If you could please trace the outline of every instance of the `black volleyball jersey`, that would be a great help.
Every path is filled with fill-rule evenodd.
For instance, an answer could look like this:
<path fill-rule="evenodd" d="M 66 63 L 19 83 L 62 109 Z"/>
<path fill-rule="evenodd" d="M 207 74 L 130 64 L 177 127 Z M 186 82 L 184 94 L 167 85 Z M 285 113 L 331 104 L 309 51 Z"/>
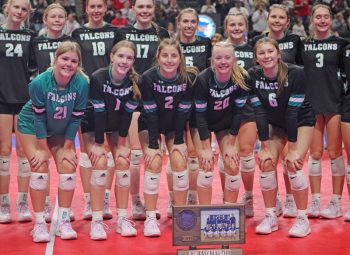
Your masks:
<path fill-rule="evenodd" d="M 56 50 L 63 41 L 71 40 L 70 36 L 66 35 L 62 35 L 61 37 L 55 39 L 49 38 L 45 35 L 41 35 L 33 39 L 33 46 L 36 66 L 39 73 L 45 72 L 47 68 L 50 67 L 53 62 Z"/>
<path fill-rule="evenodd" d="M 92 74 L 90 81 L 90 101 L 94 109 L 95 142 L 100 143 L 104 143 L 104 132 L 118 131 L 121 137 L 127 137 L 129 127 L 131 122 L 132 114 L 136 109 L 139 103 L 134 98 L 132 87 L 132 84 L 128 76 L 125 77 L 121 84 L 117 85 L 112 82 L 110 67 L 106 67 L 98 70 Z M 87 121 L 93 121 L 92 119 Z"/>
<path fill-rule="evenodd" d="M 343 60 L 344 48 L 348 43 L 345 39 L 334 36 L 330 36 L 329 38 L 323 40 L 309 39 L 303 41 L 302 55 L 306 77 L 306 90 L 316 114 L 333 114 L 341 112 L 342 97 L 344 92 L 343 83 L 339 74 L 343 71 Z"/>
<path fill-rule="evenodd" d="M 145 122 L 149 133 L 149 148 L 159 149 L 158 139 L 160 133 L 166 134 L 175 131 L 175 137 L 174 144 L 179 144 L 183 143 L 183 137 L 185 126 L 187 113 L 190 111 L 193 100 L 193 86 L 188 82 L 180 81 L 178 77 L 173 80 L 167 80 L 160 76 L 159 67 L 153 67 L 144 73 L 141 78 L 140 87 L 143 104 L 143 109 L 140 116 L 140 121 Z"/>
<path fill-rule="evenodd" d="M 251 88 L 250 95 L 250 101 L 254 107 L 257 126 L 260 140 L 265 141 L 269 139 L 269 130 L 268 123 L 279 127 L 287 131 L 288 141 L 293 142 L 297 141 L 298 115 L 298 111 L 304 104 L 308 104 L 308 102 L 305 98 L 305 74 L 302 67 L 294 65 L 288 65 L 288 79 L 283 88 L 282 92 L 278 93 L 278 84 L 277 79 L 270 79 L 264 76 L 261 66 L 255 66 L 249 70 L 249 84 Z"/>
<path fill-rule="evenodd" d="M 169 34 L 167 30 L 161 27 L 158 27 L 158 34 L 156 28 L 152 27 L 148 29 L 142 29 L 144 30 L 137 29 L 132 26 L 128 25 L 128 26 L 120 28 L 117 35 L 117 41 L 126 40 L 132 41 L 135 45 L 137 49 L 137 53 L 134 66 L 135 70 L 141 75 L 148 69 L 152 67 L 155 57 L 157 49 L 161 39 L 169 38 Z"/>
<path fill-rule="evenodd" d="M 194 42 L 188 43 L 184 43 L 180 42 L 181 50 L 184 56 L 185 56 L 186 66 L 194 66 L 196 67 L 201 71 L 210 66 L 211 48 L 212 50 L 211 40 L 208 38 L 204 37 L 196 36 L 196 40 Z"/>
<path fill-rule="evenodd" d="M 241 109 L 243 108 L 248 97 L 248 92 L 242 89 L 230 79 L 226 85 L 222 86 L 216 81 L 214 73 L 211 66 L 200 73 L 195 84 L 195 92 L 196 122 L 201 141 L 202 140 L 208 139 L 210 135 L 210 131 L 218 132 L 229 128 L 230 133 L 237 136 L 241 118 Z"/>
<path fill-rule="evenodd" d="M 253 58 L 254 56 L 253 48 L 249 43 L 245 43 L 245 44 L 237 46 L 234 46 L 235 51 L 235 55 L 237 59 L 237 63 L 242 67 L 247 70 L 252 67 L 254 66 Z"/>
<path fill-rule="evenodd" d="M 25 103 L 29 100 L 28 85 L 29 79 L 29 75 L 28 71 L 29 67 L 33 65 L 33 59 L 32 40 L 35 33 L 28 29 L 12 30 L 0 28 L 0 102 L 5 103 L 19 103 L 17 104 Z"/>
<path fill-rule="evenodd" d="M 95 71 L 100 68 L 108 66 L 110 62 L 110 53 L 112 48 L 116 42 L 116 33 L 118 28 L 107 23 L 103 27 L 99 28 L 89 28 L 85 26 L 81 27 L 77 29 L 72 32 L 72 38 L 79 43 L 82 53 L 82 62 L 84 70 L 89 76 Z"/>
<path fill-rule="evenodd" d="M 287 63 L 301 65 L 302 63 L 301 52 L 301 48 L 302 46 L 300 37 L 296 34 L 286 33 L 284 37 L 278 40 L 277 40 L 279 47 L 280 51 L 281 49 L 282 60 Z M 259 39 L 266 37 L 268 37 L 269 33 L 267 32 L 255 37 L 254 37 L 252 41 L 252 45 L 254 46 Z"/>

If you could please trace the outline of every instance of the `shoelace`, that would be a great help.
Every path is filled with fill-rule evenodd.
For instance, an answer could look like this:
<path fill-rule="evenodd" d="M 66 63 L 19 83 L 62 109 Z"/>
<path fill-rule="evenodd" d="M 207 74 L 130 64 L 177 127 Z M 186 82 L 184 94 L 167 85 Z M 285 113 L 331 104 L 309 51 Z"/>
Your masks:
<path fill-rule="evenodd" d="M 124 217 L 121 219 L 120 218 L 122 226 L 126 225 L 128 229 L 129 228 L 131 227 L 134 228 L 136 227 L 136 223 L 135 222 Z"/>
<path fill-rule="evenodd" d="M 60 225 L 60 227 L 61 233 L 63 229 L 65 232 L 75 232 L 72 228 L 70 221 L 64 220 L 66 221 L 62 221 Z"/>
<path fill-rule="evenodd" d="M 103 229 L 106 230 L 110 229 L 109 228 L 108 225 L 107 225 L 102 221 L 96 221 L 92 224 L 94 224 L 94 226 L 96 226 L 97 231 L 101 232 Z"/>
<path fill-rule="evenodd" d="M 157 227 L 158 226 L 161 224 L 157 221 L 157 219 L 156 218 L 148 218 L 147 223 L 147 228 L 150 224 L 154 229 L 155 227 L 155 223 Z"/>
<path fill-rule="evenodd" d="M 319 201 L 315 200 L 313 200 L 311 204 L 311 208 L 314 212 L 314 210 L 319 210 Z"/>
<path fill-rule="evenodd" d="M 305 218 L 301 217 L 298 217 L 296 220 L 295 225 L 296 227 L 300 229 L 300 228 L 304 228 L 306 224 L 305 223 Z"/>
<path fill-rule="evenodd" d="M 31 231 L 31 235 L 32 235 L 37 232 L 41 234 L 42 233 L 47 232 L 46 225 L 45 223 L 36 223 L 33 230 Z"/>
<path fill-rule="evenodd" d="M 10 212 L 10 205 L 8 204 L 2 204 L 0 207 L 0 212 L 3 214 L 9 214 Z"/>

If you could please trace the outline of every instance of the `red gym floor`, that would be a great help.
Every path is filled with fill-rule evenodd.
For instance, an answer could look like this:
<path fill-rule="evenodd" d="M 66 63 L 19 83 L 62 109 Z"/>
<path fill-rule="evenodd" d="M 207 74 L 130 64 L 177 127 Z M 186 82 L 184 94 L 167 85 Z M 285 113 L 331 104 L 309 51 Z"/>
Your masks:
<path fill-rule="evenodd" d="M 34 222 L 26 223 L 19 223 L 14 221 L 10 224 L 0 224 L 0 255 L 24 254 L 28 255 L 53 254 L 77 254 L 81 255 L 106 254 L 160 254 L 165 255 L 176 254 L 178 248 L 187 248 L 185 247 L 172 247 L 172 221 L 166 217 L 167 195 L 165 172 L 163 172 L 158 207 L 162 216 L 160 223 L 162 234 L 160 238 L 147 238 L 143 236 L 143 222 L 136 222 L 139 236 L 131 238 L 124 238 L 115 233 L 115 218 L 104 222 L 108 225 L 108 241 L 93 241 L 89 239 L 89 221 L 82 220 L 83 196 L 81 184 L 78 182 L 72 206 L 75 214 L 76 219 L 73 223 L 73 227 L 78 233 L 78 240 L 66 241 L 55 238 L 48 244 L 34 244 L 30 235 Z M 288 237 L 288 231 L 294 219 L 279 218 L 279 230 L 270 235 L 263 236 L 255 234 L 255 227 L 260 221 L 264 215 L 264 208 L 257 178 L 254 193 L 255 217 L 246 220 L 246 244 L 240 245 L 245 255 L 278 254 L 288 255 L 295 254 L 350 254 L 350 246 L 347 242 L 350 238 L 350 223 L 345 223 L 341 217 L 335 220 L 311 219 L 312 232 L 308 237 L 299 239 Z M 331 194 L 331 185 L 329 161 L 325 156 L 323 163 L 324 174 L 322 195 L 321 199 L 323 208 L 327 205 Z M 17 161 L 13 152 L 11 190 L 12 217 L 15 221 L 15 205 L 17 194 L 16 171 Z M 57 175 L 53 167 L 51 183 L 51 199 L 52 209 L 55 205 L 55 196 L 57 188 Z M 214 183 L 214 203 L 219 203 L 222 199 L 217 171 Z M 349 205 L 349 198 L 345 187 L 342 201 L 344 213 Z M 284 201 L 284 185 L 280 174 L 279 179 L 280 192 Z M 115 201 L 111 205 L 114 214 L 115 212 Z"/>

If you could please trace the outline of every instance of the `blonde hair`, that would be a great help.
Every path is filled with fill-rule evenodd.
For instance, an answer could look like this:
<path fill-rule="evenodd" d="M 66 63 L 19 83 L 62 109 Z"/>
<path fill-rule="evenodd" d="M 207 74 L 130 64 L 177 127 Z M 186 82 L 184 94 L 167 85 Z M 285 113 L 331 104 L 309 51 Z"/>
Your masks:
<path fill-rule="evenodd" d="M 187 67 L 186 68 L 184 55 L 182 53 L 179 42 L 176 39 L 172 38 L 166 38 L 161 41 L 157 49 L 157 51 L 155 57 L 155 65 L 159 65 L 158 60 L 162 50 L 167 46 L 174 47 L 177 51 L 180 57 L 180 63 L 178 69 L 179 77 L 179 81 L 188 83 L 189 81 L 193 86 L 194 84 L 198 74 L 198 69 L 195 67 Z M 195 77 L 193 81 L 189 75 L 189 73 L 192 73 Z"/>
<path fill-rule="evenodd" d="M 331 9 L 328 5 L 322 4 L 317 4 L 313 6 L 311 10 L 311 15 L 310 30 L 310 34 L 308 38 L 307 37 L 307 41 L 314 38 L 316 34 L 316 29 L 313 22 L 312 23 L 312 19 L 316 10 L 320 8 L 324 8 L 328 10 L 330 15 L 331 20 L 333 20 L 333 15 Z M 330 31 L 329 31 L 332 36 L 333 33 L 330 26 Z"/>
<path fill-rule="evenodd" d="M 268 20 L 270 16 L 272 10 L 274 9 L 278 9 L 284 11 L 287 17 L 288 22 L 288 26 L 286 27 L 285 31 L 288 30 L 290 23 L 290 17 L 289 13 L 288 8 L 286 5 L 282 4 L 274 4 L 270 7 L 267 19 Z M 268 31 L 270 31 L 270 28 L 268 28 Z"/>
<path fill-rule="evenodd" d="M 130 80 L 132 84 L 133 94 L 134 94 L 134 98 L 138 100 L 141 99 L 141 93 L 137 83 L 138 83 L 139 77 L 133 66 L 132 66 L 128 74 Z M 123 41 L 120 41 L 116 44 L 113 47 L 111 51 L 111 55 L 114 55 L 119 49 L 123 47 L 131 49 L 134 53 L 134 57 L 136 56 L 137 52 L 136 48 L 133 42 L 131 41 L 125 40 L 121 40 Z"/>
<path fill-rule="evenodd" d="M 46 7 L 46 8 L 43 15 L 43 21 L 46 21 L 49 13 L 50 11 L 57 8 L 63 10 L 63 11 L 65 15 L 66 20 L 67 18 L 67 13 L 63 6 L 59 3 L 53 3 Z"/>
<path fill-rule="evenodd" d="M 186 8 L 181 10 L 176 18 L 176 23 L 178 27 L 178 23 L 181 21 L 181 17 L 185 14 L 186 14 L 186 13 L 195 15 L 197 20 L 197 26 L 199 22 L 199 18 L 198 13 L 195 9 L 191 8 Z M 176 35 L 176 39 L 179 40 L 180 40 L 180 31 L 178 31 Z"/>
<path fill-rule="evenodd" d="M 82 62 L 81 49 L 78 43 L 70 41 L 65 41 L 60 44 L 55 53 L 55 57 L 51 68 L 54 72 L 56 67 L 55 65 L 57 60 L 59 56 L 68 52 L 72 52 L 76 53 L 78 57 L 79 63 L 78 67 L 77 72 L 78 73 L 82 75 L 88 80 L 89 80 L 88 76 L 84 73 L 82 66 Z"/>
<path fill-rule="evenodd" d="M 282 92 L 285 85 L 288 80 L 288 66 L 280 57 L 278 61 L 277 84 L 278 82 L 278 93 L 276 94 L 280 95 Z M 268 37 L 264 37 L 264 38 L 259 39 L 256 43 L 254 47 L 254 62 L 257 63 L 257 50 L 260 45 L 266 43 L 268 43 L 274 46 L 278 53 L 281 54 L 277 41 L 273 39 Z"/>
<path fill-rule="evenodd" d="M 8 8 L 11 4 L 12 5 L 13 0 L 8 0 L 3 6 L 3 10 L 5 17 L 8 17 Z M 28 11 L 28 13 L 32 12 L 34 10 L 31 6 L 31 4 L 29 0 L 27 0 L 28 6 L 29 6 Z M 28 20 L 29 16 L 29 14 L 27 18 Z"/>
<path fill-rule="evenodd" d="M 239 16 L 243 17 L 246 27 L 246 33 L 248 30 L 248 20 L 246 16 L 246 15 L 239 11 L 235 11 L 233 12 L 232 12 L 227 15 L 226 16 L 224 20 L 224 29 L 228 40 L 231 40 L 229 36 L 228 34 L 227 36 L 227 28 L 229 21 L 230 18 L 233 17 L 239 17 Z"/>
<path fill-rule="evenodd" d="M 245 90 L 249 90 L 249 88 L 246 83 L 245 81 L 248 76 L 248 72 L 243 68 L 238 65 L 237 62 L 233 64 L 231 72 L 231 77 L 232 81 L 239 85 L 239 87 L 240 87 Z M 213 56 L 216 48 L 227 48 L 233 51 L 233 56 L 235 56 L 234 45 L 233 47 L 232 43 L 225 41 L 219 41 L 213 46 L 212 53 L 212 62 L 213 60 Z"/>

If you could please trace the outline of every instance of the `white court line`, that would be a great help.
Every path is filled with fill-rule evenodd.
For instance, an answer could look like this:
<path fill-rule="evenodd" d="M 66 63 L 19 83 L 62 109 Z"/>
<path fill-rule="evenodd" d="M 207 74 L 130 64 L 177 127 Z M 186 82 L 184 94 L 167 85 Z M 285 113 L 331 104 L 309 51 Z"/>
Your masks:
<path fill-rule="evenodd" d="M 54 209 L 53 215 L 51 220 L 50 235 L 49 233 L 50 238 L 50 242 L 47 243 L 46 248 L 45 255 L 52 255 L 53 253 L 54 244 L 55 240 L 55 234 L 57 226 L 58 212 L 58 197 L 56 196 L 55 208 Z"/>

